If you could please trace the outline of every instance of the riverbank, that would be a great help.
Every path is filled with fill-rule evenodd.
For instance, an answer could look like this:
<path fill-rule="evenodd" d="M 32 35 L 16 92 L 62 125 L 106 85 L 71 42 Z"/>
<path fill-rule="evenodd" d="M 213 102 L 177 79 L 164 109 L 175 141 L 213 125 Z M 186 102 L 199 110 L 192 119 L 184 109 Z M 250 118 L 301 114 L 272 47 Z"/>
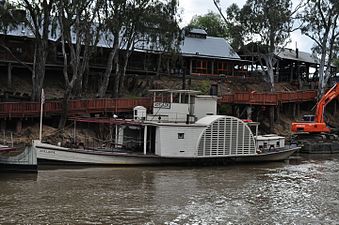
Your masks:
<path fill-rule="evenodd" d="M 299 119 L 305 114 L 310 114 L 316 102 L 299 104 L 299 111 L 295 117 L 289 108 L 290 105 L 280 106 L 275 109 L 279 114 L 272 125 L 269 115 L 269 109 L 264 106 L 256 105 L 252 106 L 252 120 L 256 121 L 261 123 L 260 130 L 261 134 L 270 133 L 276 133 L 288 138 L 291 134 L 290 129 L 290 124 Z M 252 77 L 251 80 L 242 78 L 232 79 L 202 79 L 201 77 L 194 79 L 187 79 L 185 83 L 187 88 L 201 91 L 202 94 L 208 94 L 214 88 L 219 96 L 237 92 L 269 92 L 269 85 L 257 77 Z M 168 76 L 152 77 L 129 76 L 126 80 L 125 88 L 121 96 L 129 98 L 144 96 L 149 96 L 148 89 L 182 89 L 183 79 Z M 32 140 L 38 138 L 38 119 L 26 119 L 22 124 L 22 128 L 20 132 L 15 132 L 15 126 L 8 125 L 6 131 L 6 141 L 9 137 L 8 134 L 12 131 L 15 142 L 20 143 L 28 143 Z M 49 118 L 44 121 L 44 137 L 53 138 L 53 143 L 62 140 L 69 139 L 73 136 L 72 129 L 66 130 L 62 136 L 56 127 L 58 118 Z M 62 82 L 54 77 L 50 77 L 46 80 L 45 87 L 46 99 L 60 99 L 63 95 Z M 224 104 L 219 106 L 218 113 L 220 114 L 233 115 L 243 119 L 248 119 L 247 110 L 248 106 L 239 104 L 237 105 Z M 30 81 L 27 77 L 14 76 L 11 90 L 12 92 L 25 93 L 29 92 L 31 88 Z M 297 90 L 295 86 L 287 83 L 276 83 L 275 87 L 276 91 L 283 92 L 291 92 Z M 339 117 L 338 110 L 336 114 L 330 113 L 327 114 L 327 120 L 333 126 L 339 127 Z M 93 98 L 97 94 L 92 90 L 88 90 L 83 94 L 82 98 Z M 85 132 L 84 136 L 91 136 L 98 138 L 89 130 Z M 10 119 L 7 124 L 15 124 L 15 119 Z M 48 134 L 58 133 L 55 138 Z M 110 91 L 108 91 L 107 97 L 109 97 Z M 10 89 L 2 88 L 5 91 Z"/>

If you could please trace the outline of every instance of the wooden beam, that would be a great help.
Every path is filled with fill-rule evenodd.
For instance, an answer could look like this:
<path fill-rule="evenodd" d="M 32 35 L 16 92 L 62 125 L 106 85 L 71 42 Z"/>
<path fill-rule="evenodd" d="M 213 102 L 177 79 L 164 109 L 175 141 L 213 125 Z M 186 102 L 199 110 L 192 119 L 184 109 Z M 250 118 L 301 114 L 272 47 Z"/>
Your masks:
<path fill-rule="evenodd" d="M 10 63 L 8 63 L 7 72 L 8 72 L 7 75 L 7 87 L 10 88 L 12 87 L 12 64 Z"/>

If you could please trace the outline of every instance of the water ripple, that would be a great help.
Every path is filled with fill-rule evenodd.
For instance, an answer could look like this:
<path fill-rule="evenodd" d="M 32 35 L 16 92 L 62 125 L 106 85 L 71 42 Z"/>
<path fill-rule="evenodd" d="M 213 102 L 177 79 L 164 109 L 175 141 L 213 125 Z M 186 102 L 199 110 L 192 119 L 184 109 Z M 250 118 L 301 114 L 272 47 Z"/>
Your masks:
<path fill-rule="evenodd" d="M 71 170 L 43 170 L 35 177 L 26 177 L 22 175 L 0 176 L 0 224 L 133 224 L 144 224 L 148 225 L 159 224 L 173 225 L 180 224 L 290 224 L 339 224 L 339 162 L 338 157 L 334 157 L 325 159 L 316 159 L 303 158 L 295 162 L 258 165 L 236 165 L 221 167 L 189 168 L 172 167 L 166 168 L 95 168 Z"/>

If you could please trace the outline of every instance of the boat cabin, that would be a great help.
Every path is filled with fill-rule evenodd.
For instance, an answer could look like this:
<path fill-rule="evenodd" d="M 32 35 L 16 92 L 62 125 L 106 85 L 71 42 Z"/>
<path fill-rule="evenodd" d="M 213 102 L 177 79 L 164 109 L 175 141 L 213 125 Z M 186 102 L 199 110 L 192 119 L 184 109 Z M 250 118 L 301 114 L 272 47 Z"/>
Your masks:
<path fill-rule="evenodd" d="M 153 94 L 153 111 L 151 115 L 147 115 L 147 121 L 170 122 L 180 122 L 193 123 L 207 115 L 217 115 L 217 103 L 218 97 L 214 96 L 206 95 L 197 95 L 201 92 L 192 90 L 183 90 L 161 89 L 156 90 L 150 90 Z"/>
<path fill-rule="evenodd" d="M 285 138 L 281 136 L 279 136 L 275 134 L 266 134 L 268 135 L 264 135 L 256 136 L 256 138 L 257 148 L 264 151 L 271 150 L 273 150 L 285 147 Z"/>

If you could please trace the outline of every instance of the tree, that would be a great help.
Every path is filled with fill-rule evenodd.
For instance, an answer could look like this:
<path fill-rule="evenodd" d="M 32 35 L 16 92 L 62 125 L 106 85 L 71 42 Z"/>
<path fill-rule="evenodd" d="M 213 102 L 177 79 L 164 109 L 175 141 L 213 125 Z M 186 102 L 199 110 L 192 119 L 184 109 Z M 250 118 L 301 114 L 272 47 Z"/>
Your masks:
<path fill-rule="evenodd" d="M 115 76 L 117 76 L 119 67 L 118 66 L 118 52 L 121 45 L 120 42 L 121 41 L 120 34 L 123 29 L 125 17 L 127 11 L 127 7 L 128 1 L 122 0 L 115 1 L 107 1 L 105 5 L 104 15 L 104 20 L 106 35 L 107 43 L 111 43 L 109 55 L 107 61 L 106 68 L 97 94 L 100 98 L 104 97 L 107 90 L 110 78 L 113 69 L 113 65 L 115 62 Z"/>
<path fill-rule="evenodd" d="M 222 37 L 224 38 L 228 36 L 226 25 L 224 21 L 219 14 L 218 14 L 211 11 L 206 14 L 201 16 L 194 16 L 190 22 L 188 26 L 188 27 L 193 28 L 200 28 L 205 30 L 208 34 L 208 35 L 218 37 Z"/>
<path fill-rule="evenodd" d="M 176 0 L 161 1 L 145 0 L 134 0 L 122 1 L 117 1 L 107 2 L 105 13 L 105 23 L 106 31 L 112 35 L 107 35 L 108 39 L 113 39 L 113 41 L 107 41 L 112 44 L 104 74 L 98 92 L 98 97 L 103 97 L 107 90 L 113 68 L 114 68 L 114 81 L 113 96 L 116 98 L 123 88 L 124 79 L 128 63 L 128 59 L 134 50 L 136 44 L 142 41 L 159 44 L 162 46 L 173 46 L 173 41 L 178 27 L 175 18 L 177 10 L 177 4 Z M 171 28 L 176 27 L 176 30 Z"/>
<path fill-rule="evenodd" d="M 16 25 L 14 18 L 13 17 L 13 13 L 16 8 L 16 6 L 6 1 L 2 3 L 0 3 L 0 32 L 7 33 L 8 29 L 16 27 L 17 23 Z"/>
<path fill-rule="evenodd" d="M 9 31 L 16 29 L 17 29 L 18 25 L 26 20 L 25 14 L 20 11 L 17 5 L 7 1 L 0 4 L 0 32 L 1 32 L 6 35 Z M 7 42 L 6 44 L 2 37 L 0 40 L 0 48 L 3 48 L 7 53 L 11 55 L 11 57 L 19 63 L 30 71 L 32 71 L 32 68 L 22 61 L 20 59 L 16 54 L 12 52 L 12 50 L 8 47 Z"/>
<path fill-rule="evenodd" d="M 129 12 L 130 14 L 128 25 L 131 29 L 127 30 L 128 37 L 125 46 L 123 68 L 119 71 L 121 71 L 118 90 L 119 95 L 124 87 L 124 80 L 129 58 L 133 51 L 136 45 L 147 53 L 150 52 L 159 54 L 157 70 L 159 70 L 163 54 L 173 54 L 179 49 L 180 35 L 177 17 L 177 7 L 178 5 L 176 0 L 170 0 L 168 1 L 160 1 L 150 2 L 147 7 L 133 6 Z M 146 46 L 146 48 L 141 47 L 139 46 Z M 140 18 L 144 18 L 141 21 Z"/>
<path fill-rule="evenodd" d="M 101 9 L 101 1 L 81 0 L 74 1 L 70 0 L 60 0 L 58 4 L 59 23 L 61 35 L 61 41 L 63 57 L 63 72 L 65 83 L 65 89 L 63 99 L 63 111 L 59 123 L 59 128 L 63 128 L 66 122 L 69 100 L 73 97 L 78 95 L 82 87 L 83 76 L 87 68 L 92 51 L 92 49 L 96 47 L 98 42 L 100 29 L 99 24 L 93 23 L 100 20 L 99 15 L 100 17 L 99 9 Z"/>
<path fill-rule="evenodd" d="M 292 5 L 291 0 L 247 0 L 245 4 L 241 9 L 236 5 L 231 5 L 227 10 L 227 15 L 231 15 L 229 17 L 225 16 L 222 11 L 219 0 L 214 0 L 214 3 L 228 25 L 234 23 L 235 25 L 231 26 L 231 30 L 236 32 L 236 37 L 238 40 L 240 34 L 245 42 L 243 43 L 257 41 L 256 46 L 258 46 L 257 51 L 258 57 L 269 80 L 272 92 L 274 89 L 274 75 L 273 70 L 276 63 L 276 60 L 274 56 L 278 47 L 284 46 L 289 40 L 289 35 L 294 29 L 292 15 L 297 10 L 292 10 Z"/>
<path fill-rule="evenodd" d="M 31 1 L 29 0 L 18 0 L 14 6 L 6 2 L 3 7 L 0 7 L 0 13 L 2 18 L 0 26 L 5 33 L 8 27 L 12 27 L 13 28 L 20 24 L 27 27 L 34 35 L 33 43 L 34 43 L 33 65 L 31 66 L 26 63 L 22 62 L 19 58 L 15 56 L 9 48 L 3 44 L 0 45 L 8 51 L 18 62 L 25 66 L 28 70 L 32 72 L 32 88 L 31 99 L 37 102 L 40 98 L 41 90 L 44 82 L 45 74 L 45 68 L 48 51 L 48 40 L 50 32 L 52 32 L 51 25 L 53 18 L 54 0 Z"/>
<path fill-rule="evenodd" d="M 39 101 L 45 78 L 46 63 L 48 54 L 49 42 L 49 34 L 53 32 L 52 25 L 53 20 L 54 22 L 54 0 L 44 0 L 40 1 L 30 0 L 19 0 L 19 6 L 27 10 L 28 14 L 25 21 L 25 25 L 33 32 L 34 36 L 34 51 L 32 71 L 32 90 L 31 99 L 34 101 Z"/>
<path fill-rule="evenodd" d="M 334 51 L 335 46 L 339 39 L 339 5 L 338 1 L 332 0 L 309 0 L 304 10 L 301 15 L 303 20 L 304 24 L 302 28 L 302 33 L 306 35 L 312 39 L 315 43 L 315 49 L 320 55 L 319 75 L 318 98 L 320 98 L 324 93 L 326 86 L 331 75 L 331 64 L 335 56 Z"/>

